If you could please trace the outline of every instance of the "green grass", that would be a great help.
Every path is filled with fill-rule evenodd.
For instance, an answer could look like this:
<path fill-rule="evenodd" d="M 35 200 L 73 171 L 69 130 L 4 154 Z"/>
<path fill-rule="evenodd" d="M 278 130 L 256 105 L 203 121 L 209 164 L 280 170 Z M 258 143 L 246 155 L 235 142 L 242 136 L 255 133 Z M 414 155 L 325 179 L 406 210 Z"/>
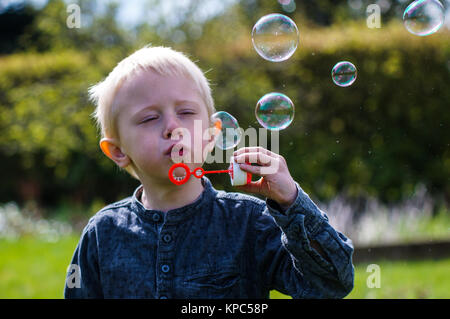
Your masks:
<path fill-rule="evenodd" d="M 74 236 L 67 236 L 54 243 L 44 241 L 31 237 L 22 238 L 16 241 L 0 240 L 0 298 L 62 298 L 67 267 L 70 263 L 71 258 L 79 238 Z"/>
<path fill-rule="evenodd" d="M 436 261 L 431 260 L 419 261 L 398 261 L 394 262 L 388 261 L 381 261 L 376 263 L 380 268 L 380 288 L 369 288 L 367 285 L 367 279 L 374 272 L 367 272 L 367 268 L 368 264 L 355 265 L 355 282 L 353 291 L 345 298 L 352 299 L 410 299 L 441 298 L 446 299 L 450 298 L 450 275 L 449 271 L 450 267 L 450 259 Z M 271 291 L 271 298 L 291 298 L 276 291 Z"/>
<path fill-rule="evenodd" d="M 16 241 L 0 240 L 0 298 L 62 298 L 66 271 L 79 237 L 75 236 L 67 236 L 54 243 L 44 241 L 31 237 L 25 237 Z M 372 274 L 366 271 L 367 265 L 356 265 L 355 280 L 355 288 L 346 298 L 450 298 L 450 259 L 436 261 L 399 262 L 381 261 L 377 263 L 380 267 L 381 288 L 368 288 L 366 283 L 368 276 Z M 291 298 L 276 291 L 271 291 L 271 298 Z"/>
<path fill-rule="evenodd" d="M 367 268 L 367 264 L 363 265 L 358 265 L 355 277 L 355 289 L 349 294 L 348 298 L 385 298 L 389 299 L 406 298 L 418 298 L 422 299 L 427 298 L 450 298 L 450 259 L 435 261 L 431 260 L 421 261 L 399 261 L 395 262 L 387 261 L 381 261 L 377 263 L 380 267 L 380 288 L 368 288 L 366 283 L 367 279 L 372 273 L 366 272 Z"/>

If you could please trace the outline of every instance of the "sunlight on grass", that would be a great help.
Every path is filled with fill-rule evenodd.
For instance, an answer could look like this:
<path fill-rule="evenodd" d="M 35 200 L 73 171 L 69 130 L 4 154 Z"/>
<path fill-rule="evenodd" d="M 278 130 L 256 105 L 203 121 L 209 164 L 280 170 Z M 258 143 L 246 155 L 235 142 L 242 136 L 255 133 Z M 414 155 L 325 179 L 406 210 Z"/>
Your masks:
<path fill-rule="evenodd" d="M 424 261 L 395 261 L 397 262 L 383 261 L 377 263 L 380 267 L 380 288 L 368 288 L 366 283 L 367 279 L 372 273 L 366 272 L 368 264 L 360 265 L 356 265 L 355 280 L 355 285 L 353 291 L 345 298 L 350 299 L 422 299 L 431 298 L 446 299 L 450 298 L 450 278 L 449 274 L 450 264 L 450 259 L 435 261 L 430 260 Z M 277 291 L 271 291 L 270 297 L 273 299 L 287 299 L 292 297 L 284 295 Z"/>
<path fill-rule="evenodd" d="M 386 298 L 390 299 L 407 298 L 416 298 L 420 299 L 429 298 L 450 298 L 450 278 L 449 274 L 450 264 L 450 259 L 435 261 L 436 260 L 415 261 L 398 261 L 394 262 L 388 261 L 381 261 L 377 263 L 380 267 L 380 288 L 368 288 L 366 282 L 370 272 L 366 272 L 367 264 L 357 266 L 354 289 L 347 298 Z"/>
<path fill-rule="evenodd" d="M 48 242 L 39 240 L 31 237 L 27 237 L 12 241 L 8 240 L 0 240 L 0 298 L 62 298 L 66 273 L 66 269 L 69 264 L 76 245 L 78 241 L 78 237 L 67 236 L 62 238 L 56 242 Z"/>
<path fill-rule="evenodd" d="M 67 236 L 56 242 L 46 242 L 30 237 L 26 237 L 16 241 L 0 240 L 0 298 L 63 298 L 63 292 L 66 268 L 69 263 L 78 240 L 78 236 Z M 420 261 L 396 262 L 382 261 L 378 263 L 381 271 L 381 288 L 367 288 L 366 281 L 370 273 L 366 272 L 367 265 L 356 265 L 355 288 L 346 298 L 450 298 L 450 277 L 447 270 L 450 269 L 450 259 L 437 261 Z M 276 299 L 291 298 L 276 291 L 271 291 L 270 297 Z"/>

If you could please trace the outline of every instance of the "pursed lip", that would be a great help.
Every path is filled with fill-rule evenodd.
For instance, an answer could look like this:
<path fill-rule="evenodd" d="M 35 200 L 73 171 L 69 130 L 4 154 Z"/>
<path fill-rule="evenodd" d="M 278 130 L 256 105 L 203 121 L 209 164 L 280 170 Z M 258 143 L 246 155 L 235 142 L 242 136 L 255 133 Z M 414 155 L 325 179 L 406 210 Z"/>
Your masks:
<path fill-rule="evenodd" d="M 167 149 L 166 150 L 164 153 L 164 155 L 168 155 L 170 156 L 172 152 L 172 149 L 176 146 L 178 145 L 181 146 L 180 150 L 186 149 L 187 148 L 183 145 L 179 143 L 175 143 L 173 144 Z"/>
<path fill-rule="evenodd" d="M 178 144 L 173 144 L 167 149 L 165 150 L 163 154 L 166 155 L 170 155 L 172 150 L 175 145 L 176 145 Z"/>

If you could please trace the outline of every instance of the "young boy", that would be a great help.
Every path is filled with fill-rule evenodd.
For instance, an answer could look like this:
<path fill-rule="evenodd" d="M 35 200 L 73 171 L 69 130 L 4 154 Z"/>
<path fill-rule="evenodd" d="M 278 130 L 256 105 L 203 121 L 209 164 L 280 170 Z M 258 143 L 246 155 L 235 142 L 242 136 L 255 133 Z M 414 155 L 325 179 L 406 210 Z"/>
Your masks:
<path fill-rule="evenodd" d="M 233 155 L 242 170 L 262 176 L 260 180 L 238 188 L 243 191 L 264 195 L 266 201 L 240 193 L 228 193 L 215 189 L 207 177 L 197 178 L 192 176 L 184 185 L 175 185 L 168 179 L 168 171 L 174 163 L 173 157 L 199 152 L 206 155 L 214 142 L 212 137 L 192 148 L 198 135 L 194 129 L 194 122 L 201 123 L 203 131 L 211 127 L 210 118 L 215 111 L 208 82 L 199 68 L 183 54 L 164 47 L 144 47 L 120 62 L 104 81 L 91 88 L 90 93 L 97 106 L 94 114 L 102 133 L 100 146 L 104 154 L 142 183 L 134 192 L 132 196 L 107 206 L 95 214 L 84 229 L 73 256 L 64 291 L 65 298 L 268 298 L 270 290 L 275 289 L 296 298 L 343 298 L 352 290 L 354 277 L 351 241 L 331 227 L 326 216 L 292 178 L 283 157 L 260 147 L 239 148 Z M 185 156 L 186 163 L 192 171 L 203 164 Z M 190 133 L 190 140 L 177 135 L 179 127 Z M 265 166 L 277 166 L 277 171 L 264 170 Z M 182 177 L 183 172 L 176 172 L 176 177 Z M 249 165 L 244 162 L 256 163 L 260 166 Z"/>

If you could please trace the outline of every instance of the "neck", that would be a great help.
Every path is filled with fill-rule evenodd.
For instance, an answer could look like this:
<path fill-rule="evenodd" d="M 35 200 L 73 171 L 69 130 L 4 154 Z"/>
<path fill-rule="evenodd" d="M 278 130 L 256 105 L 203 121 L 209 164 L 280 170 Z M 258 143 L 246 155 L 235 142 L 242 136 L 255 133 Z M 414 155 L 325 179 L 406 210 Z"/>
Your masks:
<path fill-rule="evenodd" d="M 143 188 L 141 200 L 146 209 L 155 210 L 166 212 L 170 210 L 185 206 L 195 201 L 202 193 L 204 189 L 200 179 L 192 178 L 184 184 L 179 186 L 171 184 L 166 187 L 161 187 L 153 185 L 150 185 L 143 183 Z"/>

